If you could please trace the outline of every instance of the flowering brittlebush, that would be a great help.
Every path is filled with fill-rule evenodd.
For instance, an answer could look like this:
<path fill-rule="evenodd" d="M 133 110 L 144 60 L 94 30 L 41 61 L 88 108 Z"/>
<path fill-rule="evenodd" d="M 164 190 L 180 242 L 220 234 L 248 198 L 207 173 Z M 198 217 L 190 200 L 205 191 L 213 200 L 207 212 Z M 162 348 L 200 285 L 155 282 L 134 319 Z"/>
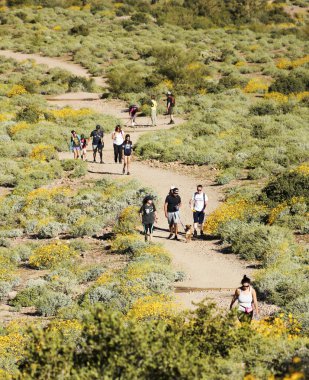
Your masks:
<path fill-rule="evenodd" d="M 232 199 L 224 203 L 220 206 L 213 212 L 209 216 L 205 224 L 204 228 L 206 233 L 212 234 L 216 234 L 220 225 L 229 221 L 234 220 L 239 220 L 244 221 L 251 217 L 257 218 L 266 211 L 266 207 L 263 205 L 255 204 L 245 199 L 235 200 Z"/>
<path fill-rule="evenodd" d="M 40 161 L 49 161 L 52 159 L 58 158 L 57 157 L 57 153 L 55 149 L 52 145 L 41 144 L 36 146 L 32 149 L 30 156 L 33 159 Z"/>
<path fill-rule="evenodd" d="M 24 86 L 20 85 L 13 85 L 13 87 L 6 93 L 7 97 L 13 97 L 18 95 L 22 95 L 27 93 L 27 91 Z"/>
<path fill-rule="evenodd" d="M 65 244 L 59 243 L 52 243 L 47 245 L 40 247 L 34 250 L 32 254 L 29 258 L 29 263 L 32 267 L 37 268 L 50 268 L 54 267 L 58 265 L 65 265 L 66 263 L 74 261 L 78 257 L 78 253 L 71 248 Z"/>
<path fill-rule="evenodd" d="M 72 118 L 72 119 L 90 115 L 93 114 L 93 111 L 89 109 L 85 108 L 76 110 L 68 107 L 66 107 L 64 108 L 59 110 L 55 110 L 51 111 L 51 113 L 55 118 L 62 119 L 67 119 Z"/>
<path fill-rule="evenodd" d="M 19 132 L 27 129 L 31 128 L 31 125 L 26 122 L 22 121 L 22 122 L 17 123 L 10 127 L 9 129 L 9 133 L 12 137 L 13 136 Z"/>
<path fill-rule="evenodd" d="M 175 315 L 177 310 L 177 306 L 175 302 L 173 302 L 170 298 L 163 295 L 159 295 L 157 296 L 148 296 L 138 299 L 133 305 L 127 316 L 128 318 L 132 318 L 140 320 L 150 319 L 154 318 L 158 318 L 165 319 Z"/>
<path fill-rule="evenodd" d="M 289 213 L 291 208 L 293 205 L 302 203 L 305 204 L 305 200 L 304 197 L 294 197 L 288 201 L 281 203 L 271 210 L 271 211 L 268 218 L 268 222 L 270 225 L 274 224 L 279 217 L 284 214 Z"/>
<path fill-rule="evenodd" d="M 309 163 L 304 163 L 300 165 L 295 169 L 294 170 L 294 171 L 305 176 L 309 176 Z"/>
<path fill-rule="evenodd" d="M 269 87 L 267 83 L 258 78 L 254 78 L 250 80 L 249 81 L 245 87 L 244 90 L 244 92 L 248 93 L 252 93 L 263 92 L 261 93 L 267 92 L 268 88 Z"/>

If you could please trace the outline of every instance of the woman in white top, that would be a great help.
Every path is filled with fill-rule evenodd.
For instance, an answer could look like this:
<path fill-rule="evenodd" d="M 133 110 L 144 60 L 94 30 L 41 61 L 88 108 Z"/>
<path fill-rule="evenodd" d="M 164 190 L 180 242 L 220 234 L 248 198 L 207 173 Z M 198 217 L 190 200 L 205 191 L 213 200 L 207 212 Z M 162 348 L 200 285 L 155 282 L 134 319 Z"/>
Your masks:
<path fill-rule="evenodd" d="M 120 125 L 115 126 L 115 130 L 112 134 L 113 143 L 114 149 L 114 158 L 116 164 L 118 160 L 119 163 L 123 162 L 122 161 L 122 153 L 124 138 L 124 133 Z"/>
<path fill-rule="evenodd" d="M 234 303 L 238 300 L 238 319 L 242 322 L 251 322 L 255 308 L 256 315 L 258 315 L 258 305 L 257 300 L 256 293 L 251 284 L 251 280 L 245 274 L 241 282 L 241 287 L 236 289 L 235 293 L 233 297 L 230 305 L 230 309 L 232 309 Z M 254 309 L 253 307 L 254 304 Z"/>

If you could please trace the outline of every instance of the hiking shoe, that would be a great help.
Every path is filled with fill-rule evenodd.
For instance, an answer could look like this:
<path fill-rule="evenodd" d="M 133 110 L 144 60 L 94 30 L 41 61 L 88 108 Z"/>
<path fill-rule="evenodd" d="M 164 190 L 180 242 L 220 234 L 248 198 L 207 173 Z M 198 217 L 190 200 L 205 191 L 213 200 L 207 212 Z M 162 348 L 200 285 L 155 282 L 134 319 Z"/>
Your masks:
<path fill-rule="evenodd" d="M 177 235 L 175 235 L 174 240 L 179 241 L 180 241 L 180 240 Z"/>
<path fill-rule="evenodd" d="M 204 233 L 201 229 L 200 236 L 202 236 L 203 238 L 204 234 Z"/>
<path fill-rule="evenodd" d="M 93 163 L 96 163 L 96 160 L 93 160 Z"/>
<path fill-rule="evenodd" d="M 122 174 L 125 174 L 125 169 L 123 168 Z"/>
<path fill-rule="evenodd" d="M 130 175 L 130 172 L 127 172 L 127 175 Z"/>
<path fill-rule="evenodd" d="M 196 238 L 197 238 L 198 234 L 197 235 L 197 230 L 194 230 L 193 237 Z"/>
<path fill-rule="evenodd" d="M 168 123 L 170 124 L 174 124 L 176 123 L 172 120 Z"/>
<path fill-rule="evenodd" d="M 171 239 L 173 236 L 172 232 L 168 237 L 168 239 Z"/>
<path fill-rule="evenodd" d="M 103 162 L 101 159 L 100 164 L 104 164 L 104 160 Z"/>

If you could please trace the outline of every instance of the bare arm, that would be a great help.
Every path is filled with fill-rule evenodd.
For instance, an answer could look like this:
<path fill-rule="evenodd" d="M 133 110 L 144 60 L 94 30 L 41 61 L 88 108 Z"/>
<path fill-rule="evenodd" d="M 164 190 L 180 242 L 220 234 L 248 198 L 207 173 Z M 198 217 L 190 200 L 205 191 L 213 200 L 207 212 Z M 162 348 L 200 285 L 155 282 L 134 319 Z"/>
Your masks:
<path fill-rule="evenodd" d="M 239 293 L 238 289 L 237 288 L 233 296 L 230 306 L 230 310 L 232 309 L 233 305 L 236 301 L 238 299 Z"/>
<path fill-rule="evenodd" d="M 168 203 L 166 202 L 165 202 L 164 207 L 165 217 L 169 216 L 168 215 L 167 210 Z"/>
<path fill-rule="evenodd" d="M 256 292 L 253 288 L 252 290 L 253 302 L 256 314 L 258 315 L 259 313 L 258 305 L 257 300 Z"/>

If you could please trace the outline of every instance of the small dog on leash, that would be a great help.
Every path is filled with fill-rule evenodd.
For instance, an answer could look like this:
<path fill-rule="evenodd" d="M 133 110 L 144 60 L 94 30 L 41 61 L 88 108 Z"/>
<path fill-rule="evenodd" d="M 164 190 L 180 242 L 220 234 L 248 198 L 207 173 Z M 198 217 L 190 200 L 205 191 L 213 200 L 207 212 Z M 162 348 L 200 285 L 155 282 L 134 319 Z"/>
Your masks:
<path fill-rule="evenodd" d="M 185 235 L 186 243 L 190 242 L 192 240 L 193 232 L 192 225 L 185 225 Z"/>

